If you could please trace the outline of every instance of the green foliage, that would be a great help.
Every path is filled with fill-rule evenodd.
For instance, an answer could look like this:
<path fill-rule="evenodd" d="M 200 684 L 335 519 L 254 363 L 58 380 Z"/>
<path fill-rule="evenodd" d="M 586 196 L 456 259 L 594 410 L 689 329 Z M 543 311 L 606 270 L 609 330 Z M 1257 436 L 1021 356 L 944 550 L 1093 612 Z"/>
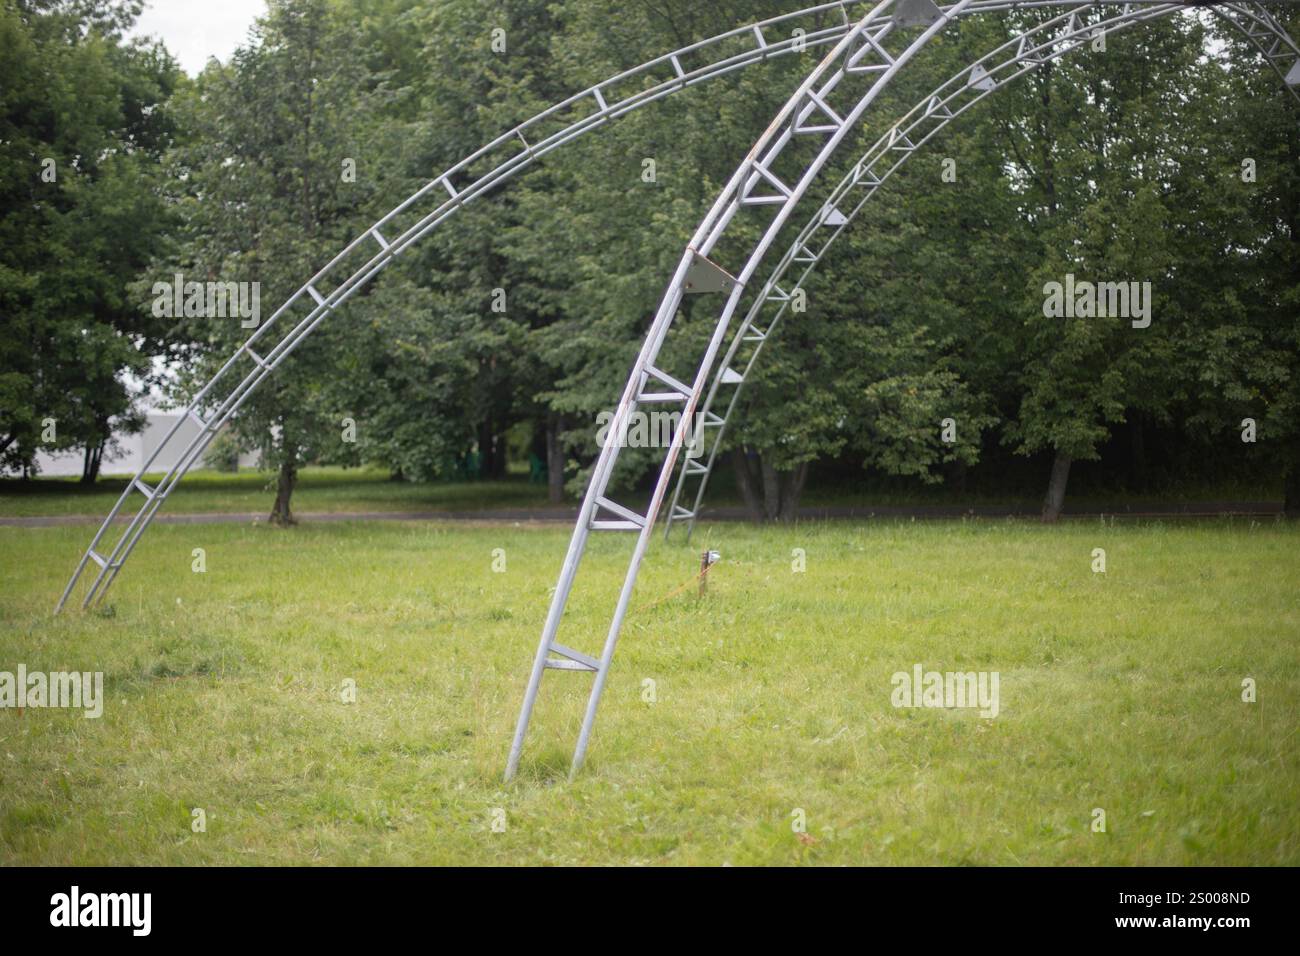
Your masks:
<path fill-rule="evenodd" d="M 0 469 L 29 468 L 38 449 L 86 448 L 95 462 L 113 430 L 138 428 L 137 392 L 152 376 L 151 358 L 163 352 L 164 327 L 141 309 L 126 287 L 160 247 L 169 216 L 160 195 L 159 156 L 174 132 L 166 103 L 181 77 L 163 48 L 123 42 L 122 33 L 133 20 L 132 7 L 99 0 L 81 3 L 3 1 L 0 5 L 0 265 L 0 311 L 5 325 L 0 340 Z M 45 423 L 54 420 L 53 438 Z"/>
<path fill-rule="evenodd" d="M 276 1 L 256 27 L 251 45 L 236 52 L 228 65 L 213 63 L 174 104 L 187 136 L 167 157 L 171 201 L 183 221 L 170 251 L 153 263 L 140 288 L 178 272 L 188 279 L 259 283 L 263 321 L 373 218 L 384 193 L 384 166 L 372 150 L 384 141 L 376 126 L 385 106 L 401 100 L 389 87 L 387 73 L 369 70 L 366 57 L 376 55 L 353 29 L 346 7 L 321 0 Z M 291 477 L 296 468 L 335 447 L 347 409 L 339 406 L 334 386 L 341 368 L 365 350 L 370 332 L 364 308 L 329 323 L 303 342 L 242 408 L 234 424 L 245 443 L 265 449 L 265 461 Z M 205 316 L 180 319 L 175 333 L 189 353 L 190 390 L 212 377 L 251 332 L 237 316 Z M 253 366 L 247 360 L 224 375 L 215 395 L 223 398 Z M 304 317 L 304 310 L 286 311 L 266 338 L 273 343 Z"/>
<path fill-rule="evenodd" d="M 239 464 L 239 459 L 242 449 L 239 439 L 229 430 L 224 430 L 214 438 L 204 454 L 204 463 L 215 471 L 221 473 L 237 473 Z"/>
<path fill-rule="evenodd" d="M 807 280 L 808 311 L 787 316 L 748 380 L 727 443 L 789 483 L 813 464 L 939 482 L 981 467 L 996 473 L 1017 455 L 1039 462 L 1137 461 L 1144 434 L 1181 450 L 1169 467 L 1300 475 L 1300 267 L 1300 144 L 1294 102 L 1251 50 L 1208 15 L 1189 13 L 1141 25 L 1030 72 L 942 131 L 891 178 Z M 598 0 L 274 0 L 246 47 L 193 82 L 179 82 L 162 52 L 116 42 L 123 20 L 108 3 L 76 6 L 88 29 L 70 32 L 73 6 L 5 2 L 5 114 L 30 118 L 3 136 L 5 202 L 24 211 L 3 221 L 0 304 L 13 317 L 0 369 L 0 455 L 30 456 L 42 416 L 56 414 L 64 446 L 129 413 L 123 373 L 147 377 L 151 355 L 182 367 L 179 398 L 210 377 L 249 333 L 234 319 L 155 320 L 144 307 L 154 282 L 172 277 L 259 282 L 266 314 L 395 203 L 506 130 L 574 92 L 669 50 L 787 9 L 777 1 L 630 3 L 615 16 Z M 630 113 L 549 153 L 506 186 L 480 196 L 402 256 L 299 347 L 242 408 L 235 427 L 289 473 L 309 461 L 380 465 L 409 480 L 459 474 L 472 454 L 486 475 L 502 475 L 512 428 L 532 433 L 531 454 L 562 430 L 564 478 L 578 492 L 596 455 L 596 418 L 616 401 L 681 249 L 729 176 L 822 49 L 738 70 Z M 943 33 L 875 104 L 823 174 L 763 265 L 769 267 L 850 164 L 937 82 L 1049 13 L 1018 11 L 964 20 Z M 1124 318 L 1063 319 L 1043 315 L 1044 286 L 1064 279 L 1151 282 L 1153 323 L 1139 330 Z M 678 378 L 691 380 L 717 304 L 688 296 L 659 364 Z M 34 157 L 45 151 L 78 159 L 51 201 L 37 201 Z M 713 258 L 734 271 L 760 233 L 754 217 L 737 216 Z M 643 481 L 658 455 L 629 449 L 613 479 L 624 490 Z M 1245 417 L 1258 419 L 1260 443 L 1243 447 L 1236 431 Z M 246 361 L 227 374 L 220 395 L 252 369 Z M 271 342 L 303 315 L 290 309 Z M 1247 156 L 1259 170 L 1254 182 L 1240 175 Z"/>

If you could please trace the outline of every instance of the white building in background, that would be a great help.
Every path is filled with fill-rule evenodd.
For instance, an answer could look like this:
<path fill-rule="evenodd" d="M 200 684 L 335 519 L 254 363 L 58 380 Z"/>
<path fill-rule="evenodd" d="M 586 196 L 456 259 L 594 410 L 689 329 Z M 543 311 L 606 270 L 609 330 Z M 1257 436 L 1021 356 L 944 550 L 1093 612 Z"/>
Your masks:
<path fill-rule="evenodd" d="M 119 451 L 106 450 L 100 471 L 101 475 L 134 475 L 165 438 L 183 412 L 149 411 L 144 429 L 135 435 L 115 435 Z M 38 452 L 36 462 L 39 467 L 38 475 L 44 477 L 81 476 L 83 464 L 83 452 L 77 450 L 52 454 Z M 178 461 L 189 442 L 198 432 L 199 426 L 188 418 L 181 422 L 177 435 L 150 466 L 150 472 L 166 472 Z M 261 457 L 256 453 L 241 453 L 239 460 L 240 469 L 257 467 Z M 206 462 L 201 460 L 197 467 L 206 467 Z"/>

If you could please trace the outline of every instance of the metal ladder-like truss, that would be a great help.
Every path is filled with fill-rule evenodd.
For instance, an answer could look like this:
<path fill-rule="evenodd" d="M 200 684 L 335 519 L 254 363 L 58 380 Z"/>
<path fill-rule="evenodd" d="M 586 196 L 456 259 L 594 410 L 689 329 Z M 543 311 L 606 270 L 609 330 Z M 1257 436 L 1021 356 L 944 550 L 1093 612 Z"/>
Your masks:
<path fill-rule="evenodd" d="M 469 155 L 423 186 L 356 238 L 274 312 L 194 396 L 124 490 L 86 548 L 56 605 L 55 614 L 63 609 L 88 565 L 99 567 L 80 604 L 84 609 L 102 601 L 133 549 L 181 478 L 195 465 L 219 430 L 236 415 L 245 401 L 317 327 L 396 258 L 476 198 L 506 182 L 550 152 L 623 115 L 674 94 L 766 60 L 828 46 L 840 40 L 852 27 L 850 11 L 871 7 L 865 0 L 833 0 L 736 28 L 686 46 L 615 75 L 540 112 Z M 1067 6 L 1077 0 L 973 0 L 967 12 L 996 12 L 1019 8 Z M 164 452 L 179 450 L 174 463 L 152 487 L 145 479 Z M 124 513 L 131 515 L 112 547 L 102 547 L 109 530 Z M 126 506 L 136 493 L 143 498 L 133 513 Z M 187 439 L 182 427 L 187 421 L 197 430 Z"/>
<path fill-rule="evenodd" d="M 1028 30 L 970 64 L 927 95 L 873 144 L 832 192 L 830 198 L 807 223 L 772 272 L 742 320 L 712 378 L 699 414 L 714 424 L 706 433 L 708 450 L 683 457 L 670 506 L 664 517 L 666 540 L 677 522 L 687 521 L 686 542 L 690 540 L 726 432 L 746 382 L 764 346 L 797 300 L 797 295 L 833 245 L 878 191 L 917 151 L 951 122 L 989 95 L 1044 64 L 1088 45 L 1100 30 L 1109 36 L 1130 26 L 1160 18 L 1186 8 L 1174 1 L 1117 14 L 1092 5 L 1082 5 Z M 1257 48 L 1282 79 L 1291 96 L 1300 104 L 1300 51 L 1266 10 L 1253 3 L 1210 8 L 1222 19 L 1239 29 Z M 695 486 L 694 502 L 689 508 L 680 503 L 692 482 Z M 792 269 L 799 274 L 786 289 L 781 284 Z M 715 406 L 725 401 L 725 411 L 716 415 Z"/>
<path fill-rule="evenodd" d="M 622 442 L 607 440 L 595 464 L 544 625 L 507 760 L 506 780 L 515 775 L 542 678 L 547 669 L 590 671 L 594 676 L 573 757 L 571 774 L 581 767 L 637 575 L 677 462 L 697 420 L 713 436 L 707 465 L 685 456 L 670 516 L 694 522 L 727 420 L 711 411 L 720 389 L 731 385 L 737 390 L 793 296 L 777 284 L 790 265 L 805 264 L 797 289 L 851 219 L 839 206 L 855 188 L 866 193 L 852 211 L 854 217 L 883 181 L 935 133 L 989 93 L 1046 62 L 1085 45 L 1099 30 L 1110 32 L 1188 8 L 1189 3 L 1122 3 L 1119 14 L 1105 17 L 1102 3 L 1081 4 L 1059 17 L 1033 27 L 959 72 L 920 103 L 875 143 L 798 236 L 759 293 L 731 338 L 722 363 L 717 361 L 746 288 L 771 245 L 824 166 L 877 97 L 923 46 L 972 6 L 962 1 L 941 9 L 928 0 L 884 0 L 843 37 L 797 89 L 733 175 L 687 245 L 653 319 L 606 434 L 618 437 L 640 405 L 670 403 L 682 411 L 644 512 L 615 502 L 607 493 Z M 592 531 L 632 532 L 636 538 L 599 659 L 558 643 L 557 634 L 589 536 Z M 712 333 L 693 367 L 669 372 L 659 358 L 685 295 L 718 293 L 724 300 Z M 1257 45 L 1293 91 L 1300 85 L 1300 50 L 1258 2 L 1214 7 Z M 768 220 L 740 268 L 732 273 L 710 257 L 738 213 L 766 210 Z M 819 149 L 792 173 L 778 173 L 782 153 L 798 137 L 818 137 Z M 701 479 L 693 509 L 676 503 L 688 478 Z M 754 321 L 769 303 L 777 306 L 777 316 L 762 329 Z M 819 249 L 813 246 L 814 232 L 833 229 Z M 736 406 L 734 391 L 726 414 Z M 746 374 L 734 369 L 742 359 Z"/>
<path fill-rule="evenodd" d="M 55 608 L 62 610 L 89 564 L 99 567 L 81 602 L 83 608 L 101 601 L 170 492 L 249 397 L 312 331 L 396 258 L 474 199 L 514 177 L 547 153 L 635 109 L 770 58 L 831 46 L 741 164 L 688 244 L 651 325 L 608 432 L 618 436 L 633 410 L 645 403 L 676 405 L 683 412 L 645 512 L 625 507 L 605 495 L 620 451 L 617 442 L 605 446 L 597 460 L 549 610 L 510 751 L 506 777 L 514 776 L 543 672 L 549 668 L 594 672 L 595 676 L 572 765 L 580 767 L 636 576 L 683 445 L 685 431 L 699 409 L 711 446 L 705 465 L 686 457 L 668 518 L 694 522 L 740 386 L 802 283 L 840 233 L 887 178 L 937 131 L 988 93 L 1046 61 L 1080 46 L 1098 29 L 1114 30 L 1202 3 L 1176 0 L 965 0 L 938 7 L 930 0 L 823 3 L 725 32 L 640 64 L 570 97 L 511 129 L 439 175 L 357 237 L 270 316 L 196 395 L 126 488 L 82 555 Z M 876 97 L 924 45 L 953 20 L 974 14 L 1052 8 L 1069 12 L 1028 30 L 942 85 L 878 141 L 803 230 L 750 306 L 717 363 L 745 289 L 796 206 Z M 560 645 L 555 639 L 590 531 L 630 531 L 638 535 L 600 659 Z M 661 367 L 660 353 L 685 294 L 722 293 L 725 302 L 699 364 L 678 377 Z M 1293 89 L 1300 85 L 1300 50 L 1265 8 L 1265 2 L 1224 3 L 1211 8 L 1242 30 Z M 709 258 L 740 211 L 765 211 L 770 217 L 759 241 L 734 276 Z M 816 144 L 815 157 L 784 176 L 778 162 L 796 137 Z M 153 487 L 144 479 L 162 452 L 181 448 L 174 463 Z M 101 545 L 136 493 L 143 499 L 110 549 Z M 701 479 L 691 510 L 677 504 L 689 477 Z M 712 411 L 723 386 L 736 386 L 723 417 Z M 778 284 L 795 263 L 806 267 L 788 293 Z M 865 187 L 864 198 L 845 214 L 848 191 Z M 771 320 L 759 321 L 769 303 L 778 307 Z M 181 426 L 188 420 L 197 430 L 186 440 Z M 811 239 L 831 229 L 816 252 Z M 1101 8 L 1121 9 L 1116 16 L 1101 16 Z"/>
<path fill-rule="evenodd" d="M 550 152 L 618 117 L 679 92 L 763 61 L 834 44 L 853 26 L 849 10 L 870 8 L 871 3 L 833 0 L 727 31 L 656 58 L 609 78 L 542 111 L 477 150 L 422 187 L 363 232 L 279 307 L 201 388 L 140 467 L 93 536 L 56 604 L 55 613 L 63 609 L 89 565 L 99 568 L 80 601 L 83 609 L 102 601 L 139 540 L 179 481 L 199 460 L 218 431 L 236 415 L 245 401 L 321 323 L 403 252 L 451 218 L 461 207 L 509 180 Z M 1072 6 L 1077 0 L 974 0 L 963 13 Z M 152 487 L 145 479 L 164 452 L 177 452 L 174 463 Z M 114 542 L 108 529 L 128 514 L 125 527 Z M 127 504 L 138 493 L 142 499 L 133 512 Z M 184 424 L 191 423 L 194 431 L 187 439 Z"/>
<path fill-rule="evenodd" d="M 81 602 L 83 608 L 102 600 L 141 536 L 176 485 L 201 456 L 220 428 L 235 416 L 245 401 L 310 333 L 394 259 L 479 196 L 504 183 L 553 150 L 625 114 L 676 93 L 765 60 L 833 43 L 850 28 L 844 3 L 826 2 L 719 34 L 629 69 L 549 107 L 477 150 L 422 187 L 361 234 L 279 307 L 202 387 L 137 472 L 94 535 L 56 605 L 56 613 L 64 607 L 88 565 L 99 567 Z M 136 493 L 142 500 L 111 548 L 101 547 L 110 529 Z M 179 450 L 175 462 L 153 487 L 144 480 L 165 450 Z M 198 429 L 188 440 L 181 426 L 187 421 Z M 988 0 L 989 9 L 1006 9 L 1009 2 Z"/>

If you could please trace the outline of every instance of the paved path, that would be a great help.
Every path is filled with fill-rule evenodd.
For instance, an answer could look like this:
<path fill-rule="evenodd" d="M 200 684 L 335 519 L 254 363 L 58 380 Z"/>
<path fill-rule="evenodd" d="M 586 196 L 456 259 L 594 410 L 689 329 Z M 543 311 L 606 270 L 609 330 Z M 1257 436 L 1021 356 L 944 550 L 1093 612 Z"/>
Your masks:
<path fill-rule="evenodd" d="M 372 512 L 300 512 L 295 515 L 303 523 L 351 521 L 433 521 L 475 523 L 537 523 L 572 524 L 576 519 L 577 509 L 494 509 L 470 511 Z M 811 507 L 799 509 L 799 519 L 805 521 L 887 518 L 949 519 L 968 517 L 991 518 L 1038 518 L 1038 509 L 994 506 L 858 506 L 854 507 Z M 1138 508 L 1128 505 L 1065 513 L 1067 519 L 1097 519 L 1101 517 L 1142 518 L 1276 517 L 1282 512 L 1278 502 L 1204 502 L 1158 506 L 1143 505 Z M 266 512 L 247 513 L 170 514 L 163 512 L 154 521 L 163 524 L 213 524 L 260 523 L 266 520 Z M 69 515 L 62 516 L 0 517 L 0 526 L 21 527 L 52 527 L 70 525 L 97 525 L 103 520 L 101 515 Z M 748 519 L 747 509 L 739 507 L 723 507 L 704 511 L 702 521 L 735 521 Z M 130 516 L 119 516 L 118 522 L 126 522 Z"/>

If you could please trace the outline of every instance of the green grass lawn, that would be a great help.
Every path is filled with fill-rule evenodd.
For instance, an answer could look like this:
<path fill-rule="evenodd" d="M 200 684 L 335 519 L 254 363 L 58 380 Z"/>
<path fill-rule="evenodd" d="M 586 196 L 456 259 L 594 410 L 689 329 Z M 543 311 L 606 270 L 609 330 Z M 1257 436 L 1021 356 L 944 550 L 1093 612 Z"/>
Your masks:
<path fill-rule="evenodd" d="M 143 540 L 102 614 L 49 612 L 87 537 L 87 528 L 0 528 L 0 669 L 104 671 L 107 702 L 100 720 L 58 710 L 0 710 L 0 862 L 30 864 L 1259 864 L 1300 864 L 1300 526 L 1243 522 L 1083 524 L 1048 528 L 1025 522 L 847 523 L 775 529 L 705 526 L 691 548 L 655 543 L 641 577 L 583 772 L 570 784 L 566 770 L 590 674 L 548 671 L 518 781 L 501 784 L 506 748 L 568 530 L 548 527 L 392 523 L 305 525 L 290 531 L 242 525 L 156 526 Z M 891 675 L 919 664 L 928 670 L 998 671 L 1001 713 L 991 720 L 967 710 L 893 708 Z M 611 534 L 594 540 L 561 641 L 597 653 L 631 539 Z M 722 551 L 703 599 L 692 588 L 661 601 L 695 573 L 704 545 Z M 1092 549 L 1107 549 L 1107 573 L 1091 573 Z M 807 572 L 791 572 L 791 549 L 806 549 Z M 207 573 L 191 572 L 192 549 L 206 549 Z M 1258 703 L 1242 702 L 1244 677 L 1257 680 Z M 1091 832 L 1094 807 L 1106 811 L 1107 833 Z M 207 832 L 191 832 L 192 809 L 206 811 Z M 493 548 L 506 549 L 506 572 L 492 572 Z M 346 680 L 356 681 L 357 703 L 340 700 Z M 806 814 L 806 834 L 792 831 L 796 809 Z M 496 810 L 505 811 L 505 832 L 492 831 Z M 643 700 L 645 680 L 655 681 L 656 701 Z"/>
<path fill-rule="evenodd" d="M 291 502 L 294 512 L 402 512 L 474 510 L 488 508 L 548 508 L 546 486 L 528 483 L 526 476 L 495 481 L 416 483 L 390 480 L 387 472 L 369 468 L 315 467 L 304 469 Z M 128 476 L 105 477 L 93 485 L 83 486 L 74 478 L 41 479 L 25 482 L 14 479 L 0 480 L 0 515 L 19 516 L 106 515 L 129 482 Z M 205 471 L 192 471 L 179 483 L 166 502 L 163 514 L 248 513 L 269 513 L 274 497 L 275 474 L 249 470 L 234 474 Z M 156 485 L 162 474 L 146 476 L 146 481 Z M 138 497 L 130 503 L 137 508 L 144 500 Z"/>
<path fill-rule="evenodd" d="M 426 512 L 549 508 L 546 486 L 528 483 L 526 475 L 513 475 L 505 480 L 416 483 L 390 480 L 388 472 L 379 469 L 315 466 L 303 469 L 291 503 L 295 513 Z M 857 481 L 825 480 L 811 484 L 800 501 L 808 508 L 992 507 L 1036 511 L 1041 504 L 1042 488 L 1019 492 L 975 490 L 960 496 L 944 485 L 926 485 L 911 479 L 865 474 Z M 73 478 L 0 479 L 0 516 L 26 517 L 83 515 L 99 517 L 106 515 L 131 479 L 112 475 L 86 487 Z M 269 513 L 274 497 L 274 474 L 249 470 L 234 474 L 198 470 L 187 474 L 168 498 L 163 514 Z M 1084 512 L 1129 509 L 1140 511 L 1151 505 L 1192 505 L 1203 502 L 1281 502 L 1281 493 L 1275 482 L 1242 480 L 1159 489 L 1159 493 L 1137 494 L 1118 488 L 1077 487 L 1068 497 L 1067 508 Z M 723 464 L 709 487 L 705 507 L 738 507 L 742 502 L 728 467 Z M 155 486 L 162 474 L 145 476 Z M 144 500 L 136 497 L 130 504 L 137 508 Z M 576 498 L 561 507 L 576 508 Z"/>

